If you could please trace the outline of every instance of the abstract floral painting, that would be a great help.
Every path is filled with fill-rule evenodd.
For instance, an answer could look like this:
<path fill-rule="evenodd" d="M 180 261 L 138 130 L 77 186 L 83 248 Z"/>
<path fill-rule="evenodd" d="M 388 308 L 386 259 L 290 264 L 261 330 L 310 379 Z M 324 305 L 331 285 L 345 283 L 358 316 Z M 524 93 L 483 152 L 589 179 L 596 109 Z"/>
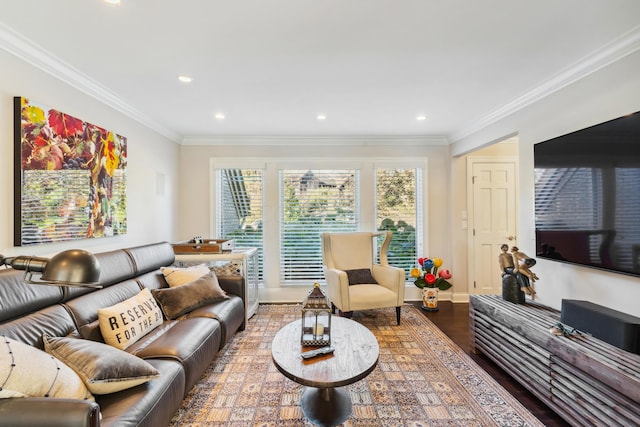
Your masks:
<path fill-rule="evenodd" d="M 127 227 L 126 180 L 127 150 L 127 139 L 123 136 L 54 109 L 35 104 L 23 97 L 14 97 L 15 135 L 15 222 L 14 233 L 16 246 L 20 246 L 90 238 L 98 238 L 126 234 Z"/>

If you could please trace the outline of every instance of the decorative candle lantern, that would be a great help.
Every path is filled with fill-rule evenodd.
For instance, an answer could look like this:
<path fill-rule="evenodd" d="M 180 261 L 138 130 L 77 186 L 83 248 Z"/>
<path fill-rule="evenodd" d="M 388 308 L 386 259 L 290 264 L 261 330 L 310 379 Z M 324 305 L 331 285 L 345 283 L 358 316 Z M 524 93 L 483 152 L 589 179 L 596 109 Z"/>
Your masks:
<path fill-rule="evenodd" d="M 331 310 L 329 301 L 325 294 L 321 289 L 319 283 L 314 283 L 313 289 L 309 292 L 302 305 L 302 319 L 301 342 L 302 346 L 327 346 L 331 344 Z"/>

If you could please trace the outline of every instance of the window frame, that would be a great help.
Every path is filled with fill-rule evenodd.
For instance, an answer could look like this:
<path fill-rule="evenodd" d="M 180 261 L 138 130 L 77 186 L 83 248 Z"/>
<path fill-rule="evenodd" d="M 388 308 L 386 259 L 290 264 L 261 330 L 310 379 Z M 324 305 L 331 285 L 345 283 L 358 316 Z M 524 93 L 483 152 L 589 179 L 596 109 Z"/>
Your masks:
<path fill-rule="evenodd" d="M 422 193 L 421 202 L 421 225 L 416 234 L 416 252 L 423 253 L 428 247 L 428 159 L 407 157 L 356 159 L 344 159 L 268 158 L 224 157 L 226 158 L 210 158 L 210 233 L 214 238 L 217 234 L 217 212 L 216 207 L 219 202 L 217 191 L 218 186 L 216 170 L 228 168 L 237 169 L 263 169 L 263 218 L 264 222 L 263 281 L 260 286 L 268 288 L 290 288 L 298 285 L 280 283 L 280 195 L 279 170 L 320 169 L 358 169 L 360 182 L 359 207 L 359 230 L 377 230 L 376 217 L 376 169 L 381 168 L 420 168 L 422 182 L 416 186 Z M 309 283 L 300 286 L 309 287 Z"/>

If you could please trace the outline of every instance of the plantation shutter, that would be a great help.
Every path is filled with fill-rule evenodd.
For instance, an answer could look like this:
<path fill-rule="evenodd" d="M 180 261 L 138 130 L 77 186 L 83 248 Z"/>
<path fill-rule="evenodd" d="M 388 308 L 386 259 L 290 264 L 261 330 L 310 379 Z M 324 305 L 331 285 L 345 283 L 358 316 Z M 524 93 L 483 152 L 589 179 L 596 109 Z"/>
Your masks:
<path fill-rule="evenodd" d="M 325 232 L 348 232 L 357 231 L 359 222 L 358 197 L 359 174 L 356 169 L 344 169 L 342 170 L 280 170 L 280 181 L 280 279 L 282 284 L 309 284 L 309 282 L 323 280 L 321 240 L 320 233 Z"/>
<path fill-rule="evenodd" d="M 259 281 L 263 280 L 263 179 L 263 171 L 259 169 L 217 169 L 217 176 L 217 217 L 217 228 L 219 236 L 226 239 L 235 239 L 235 247 L 258 247 L 259 273 Z"/>
<path fill-rule="evenodd" d="M 418 246 L 416 236 L 421 235 L 422 225 L 422 200 L 421 169 L 380 168 L 376 170 L 376 221 L 379 232 L 388 230 L 393 232 L 393 237 L 388 253 L 388 260 L 390 265 L 404 269 L 407 277 L 411 268 L 416 265 L 418 256 L 417 251 Z"/>

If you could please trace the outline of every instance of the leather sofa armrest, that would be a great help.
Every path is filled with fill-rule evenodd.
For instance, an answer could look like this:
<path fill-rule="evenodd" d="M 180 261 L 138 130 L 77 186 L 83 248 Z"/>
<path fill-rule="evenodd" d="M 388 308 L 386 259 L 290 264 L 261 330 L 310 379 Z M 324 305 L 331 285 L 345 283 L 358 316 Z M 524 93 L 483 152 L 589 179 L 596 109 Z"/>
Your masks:
<path fill-rule="evenodd" d="M 225 276 L 221 275 L 217 276 L 219 283 L 221 287 L 225 292 L 239 296 L 244 302 L 246 299 L 244 281 L 244 277 L 235 275 L 231 276 Z"/>
<path fill-rule="evenodd" d="M 0 426 L 26 427 L 100 427 L 100 409 L 97 403 L 83 400 L 48 398 L 7 398 L 0 400 Z"/>

